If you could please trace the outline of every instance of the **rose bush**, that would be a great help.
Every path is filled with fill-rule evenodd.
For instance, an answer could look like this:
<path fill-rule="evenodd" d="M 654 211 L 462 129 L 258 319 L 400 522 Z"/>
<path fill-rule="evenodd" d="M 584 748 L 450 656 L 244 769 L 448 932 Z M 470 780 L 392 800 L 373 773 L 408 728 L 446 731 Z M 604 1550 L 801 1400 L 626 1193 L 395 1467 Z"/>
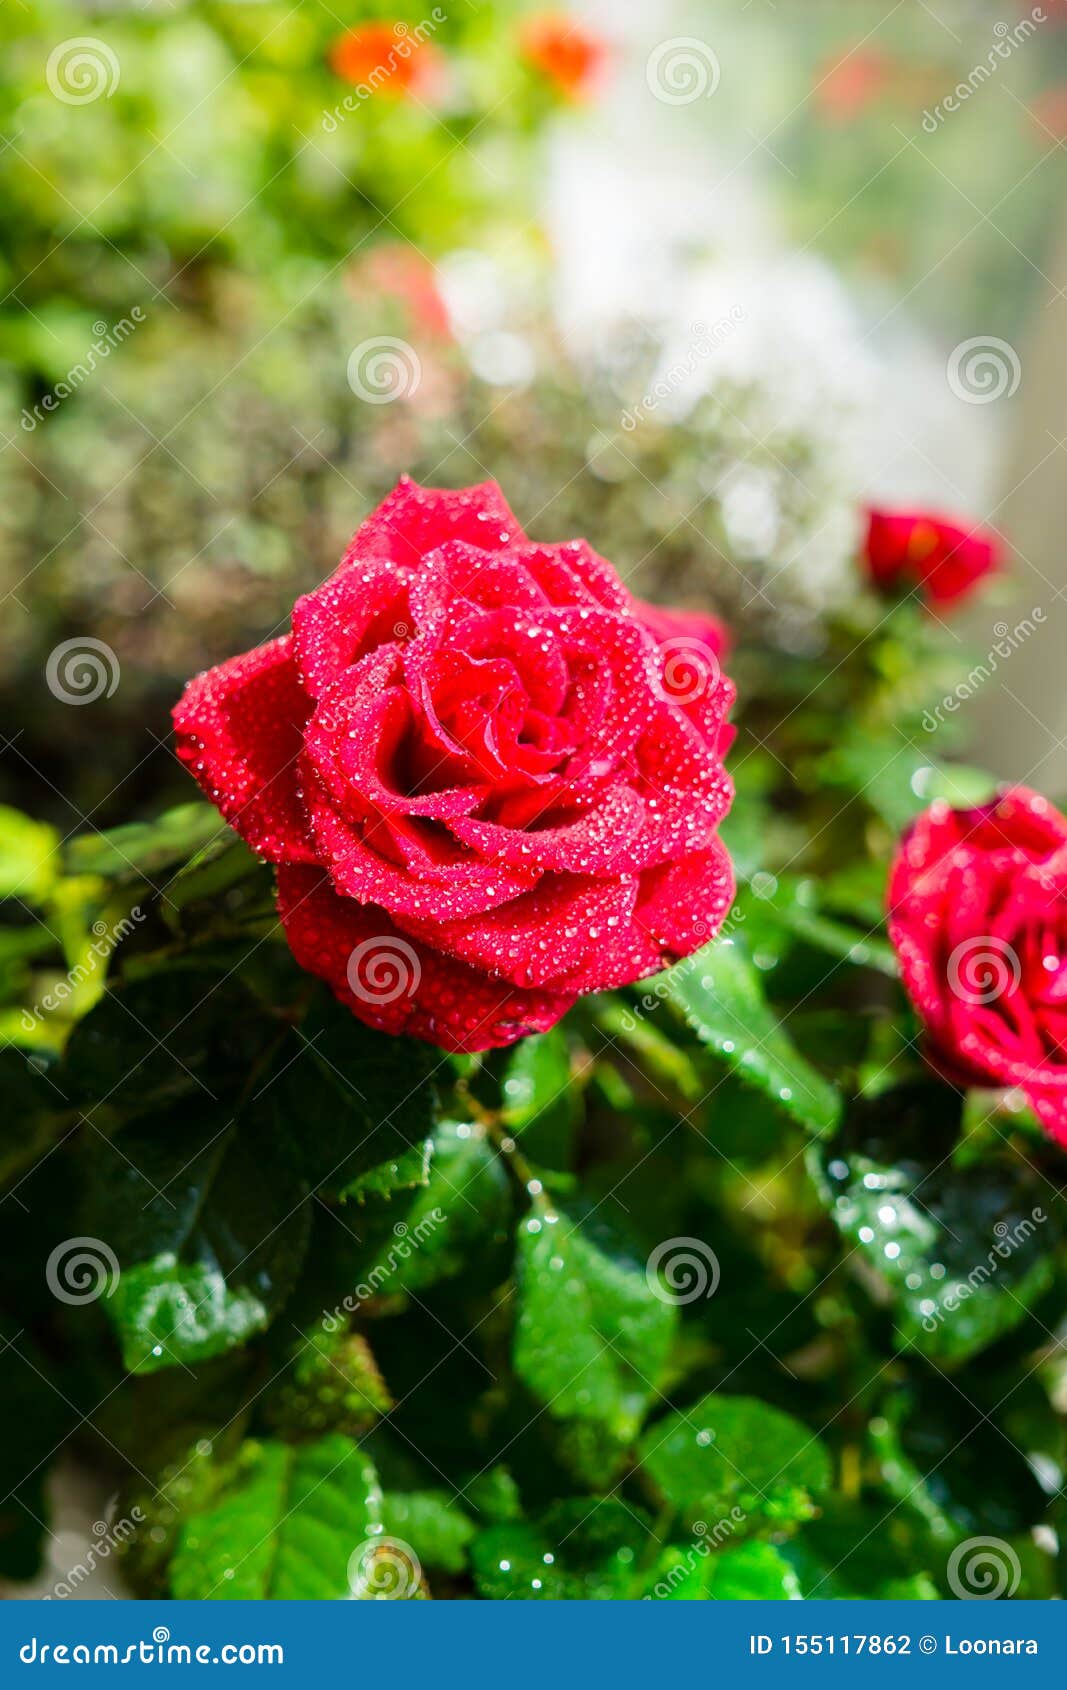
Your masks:
<path fill-rule="evenodd" d="M 723 765 L 733 687 L 718 671 L 724 635 L 714 620 L 651 611 L 632 598 L 612 568 L 581 540 L 545 546 L 527 540 L 494 483 L 453 493 L 402 482 L 355 535 L 334 577 L 295 604 L 292 632 L 193 679 L 175 711 L 179 756 L 235 829 L 277 870 L 278 905 L 296 958 L 368 1024 L 464 1051 L 491 1048 L 552 1026 L 580 995 L 652 975 L 715 935 L 731 903 L 734 878 L 717 830 L 732 796 Z"/>
<path fill-rule="evenodd" d="M 1051 1135 L 1067 1145 L 1067 820 L 1044 796 L 1015 786 L 983 806 L 960 810 L 938 802 L 917 820 L 902 842 L 889 882 L 889 933 L 899 956 L 904 983 L 925 1025 L 936 1066 L 959 1084 L 1021 1089 Z"/>

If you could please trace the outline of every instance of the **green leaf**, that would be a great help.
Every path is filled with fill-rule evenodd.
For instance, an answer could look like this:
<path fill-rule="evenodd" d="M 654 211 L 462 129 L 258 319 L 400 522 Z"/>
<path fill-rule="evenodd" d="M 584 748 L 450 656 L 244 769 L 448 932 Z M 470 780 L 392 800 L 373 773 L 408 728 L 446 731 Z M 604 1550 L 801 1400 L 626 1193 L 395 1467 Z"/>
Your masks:
<path fill-rule="evenodd" d="M 204 967 L 177 967 L 110 989 L 73 1031 L 64 1055 L 61 1075 L 72 1097 L 94 1114 L 101 1105 L 108 1116 L 120 1113 L 138 1114 L 187 1096 L 198 1112 L 243 1087 L 277 1030 L 239 981 Z"/>
<path fill-rule="evenodd" d="M 762 1091 L 814 1135 L 832 1132 L 841 1111 L 841 1094 L 800 1055 L 765 1000 L 757 972 L 733 940 L 719 940 L 672 969 L 662 978 L 668 997 L 698 1035 L 739 1077 Z"/>
<path fill-rule="evenodd" d="M 502 1240 L 512 1204 L 506 1173 L 479 1125 L 444 1121 L 435 1130 L 428 1183 L 407 1194 L 402 1203 L 371 1196 L 362 1207 L 351 1207 L 334 1218 L 347 1235 L 342 1273 L 351 1299 L 358 1303 L 407 1291 L 418 1292 L 439 1281 L 472 1272 L 473 1262 L 483 1256 L 491 1260 L 490 1245 Z"/>
<path fill-rule="evenodd" d="M 373 1466 L 350 1439 L 337 1435 L 294 1446 L 274 1442 L 248 1443 L 222 1496 L 213 1507 L 192 1517 L 184 1527 L 171 1571 L 172 1594 L 179 1600 L 229 1599 L 284 1600 L 339 1599 L 350 1595 L 349 1566 L 352 1556 L 382 1532 L 382 1500 Z"/>
<path fill-rule="evenodd" d="M 371 1196 L 388 1199 L 395 1193 L 426 1186 L 429 1182 L 433 1148 L 433 1138 L 427 1138 L 400 1153 L 395 1159 L 378 1163 L 346 1184 L 340 1194 L 343 1199 L 354 1199 L 361 1203 Z"/>
<path fill-rule="evenodd" d="M 923 1083 L 894 1089 L 858 1106 L 840 1143 L 811 1149 L 811 1161 L 821 1191 L 837 1227 L 866 1263 L 891 1308 L 898 1341 L 947 1366 L 961 1363 L 1017 1326 L 1054 1277 L 1053 1252 L 1061 1234 L 1046 1184 L 1022 1157 L 1004 1153 L 964 1167 L 954 1166 L 949 1154 L 959 1116 L 959 1096 L 940 1085 Z"/>
<path fill-rule="evenodd" d="M 508 1467 L 501 1463 L 479 1473 L 463 1487 L 463 1493 L 469 1506 L 484 1520 L 493 1523 L 504 1523 L 520 1519 L 523 1513 L 521 1498 L 516 1482 Z"/>
<path fill-rule="evenodd" d="M 107 831 L 82 835 L 69 842 L 64 849 L 64 862 L 67 873 L 78 875 L 94 875 L 121 880 L 146 878 L 153 879 L 172 865 L 185 862 L 216 838 L 231 838 L 228 829 L 213 806 L 206 803 L 192 802 L 171 809 L 152 821 L 126 824 Z"/>
<path fill-rule="evenodd" d="M 781 1552 L 771 1544 L 753 1541 L 732 1547 L 714 1548 L 706 1537 L 698 1536 L 689 1549 L 671 1548 L 661 1557 L 648 1593 L 655 1600 L 793 1600 L 801 1598 L 801 1586 L 795 1570 Z"/>
<path fill-rule="evenodd" d="M 927 747 L 911 743 L 901 733 L 877 736 L 866 728 L 856 728 L 818 762 L 818 778 L 831 785 L 841 787 L 861 797 L 887 824 L 894 833 L 899 833 L 923 810 L 939 798 L 957 807 L 969 807 L 985 801 L 996 789 L 996 779 L 984 771 L 955 764 L 941 765 L 934 761 Z"/>
<path fill-rule="evenodd" d="M 367 1340 L 362 1334 L 328 1328 L 300 1337 L 287 1370 L 271 1389 L 264 1405 L 265 1417 L 272 1427 L 295 1438 L 339 1432 L 354 1438 L 362 1437 L 394 1404 Z"/>
<path fill-rule="evenodd" d="M 46 898 L 55 882 L 59 866 L 59 835 L 51 826 L 34 820 L 16 809 L 0 804 L 0 898 L 18 898 L 33 905 Z"/>
<path fill-rule="evenodd" d="M 555 1418 L 599 1421 L 618 1439 L 635 1434 L 662 1376 L 678 1312 L 651 1289 L 644 1262 L 636 1261 L 605 1232 L 596 1233 L 561 1211 L 541 1202 L 519 1228 L 518 1307 L 513 1359 L 519 1375 Z"/>
<path fill-rule="evenodd" d="M 386 1534 L 412 1546 L 422 1565 L 454 1574 L 461 1572 L 467 1565 L 469 1544 L 477 1529 L 474 1523 L 459 1505 L 455 1497 L 446 1491 L 399 1492 L 386 1491 L 383 1501 L 383 1514 Z"/>
<path fill-rule="evenodd" d="M 793 1417 L 756 1399 L 712 1393 L 696 1404 L 650 1426 L 642 1439 L 639 1453 L 642 1466 L 663 1495 L 695 1530 L 699 1521 L 710 1531 L 731 1522 L 735 1528 L 759 1517 L 785 1523 L 810 1518 L 814 1501 L 830 1484 L 830 1457 L 818 1437 Z"/>
<path fill-rule="evenodd" d="M 428 1139 L 434 1123 L 434 1099 L 431 1078 L 439 1064 L 438 1054 L 422 1042 L 387 1035 L 366 1026 L 329 995 L 323 993 L 276 1064 L 276 1075 L 264 1094 L 272 1112 L 287 1123 L 298 1122 L 308 1184 L 338 1197 L 364 1198 L 373 1193 L 383 1196 L 426 1182 L 428 1175 Z"/>
<path fill-rule="evenodd" d="M 947 1391 L 942 1373 L 916 1370 L 907 1386 L 884 1392 L 882 1413 L 870 1421 L 871 1444 L 888 1494 L 900 1503 L 899 1515 L 918 1517 L 933 1537 L 937 1557 L 922 1564 L 935 1576 L 943 1570 L 946 1547 L 957 1536 L 991 1535 L 1003 1538 L 1029 1531 L 1045 1517 L 1048 1506 L 1049 1444 L 1031 1428 L 1024 1430 L 1025 1447 L 1016 1442 L 1020 1429 L 1009 1424 L 1010 1411 L 1031 1390 L 1054 1429 L 1052 1470 L 1062 1462 L 1062 1426 L 1057 1425 L 1044 1391 L 1033 1380 L 1020 1381 L 1017 1366 L 1001 1374 L 973 1370 L 966 1376 L 967 1394 L 955 1387 Z"/>
<path fill-rule="evenodd" d="M 471 1558 L 480 1595 L 490 1599 L 567 1600 L 599 1600 L 626 1599 L 636 1594 L 638 1564 L 651 1538 L 648 1523 L 637 1511 L 613 1498 L 586 1497 L 556 1503 L 533 1525 L 520 1522 L 492 1526 L 478 1534 L 471 1546 Z"/>
<path fill-rule="evenodd" d="M 199 904 L 218 906 L 224 894 L 243 881 L 259 875 L 269 876 L 269 871 L 242 841 L 226 828 L 213 838 L 168 881 L 161 913 L 174 931 L 181 932 L 179 913 Z"/>
<path fill-rule="evenodd" d="M 882 926 L 882 913 L 860 929 L 822 913 L 819 904 L 819 884 L 811 878 L 760 875 L 755 877 L 744 907 L 757 922 L 775 921 L 788 934 L 812 948 L 853 966 L 871 968 L 895 979 L 899 973 L 895 953 L 890 943 L 870 930 Z M 758 955 L 761 948 L 746 925 L 746 938 L 752 951 Z"/>
<path fill-rule="evenodd" d="M 859 1504 L 834 1497 L 825 1503 L 820 1516 L 786 1544 L 781 1552 L 795 1570 L 804 1599 L 932 1600 L 940 1593 L 926 1566 L 945 1560 L 946 1546 L 932 1543 L 927 1532 L 883 1501 Z"/>
<path fill-rule="evenodd" d="M 520 1040 L 509 1053 L 502 1082 L 503 1120 L 517 1137 L 522 1137 L 525 1154 L 539 1165 L 548 1168 L 569 1167 L 571 1138 L 581 1109 L 572 1077 L 568 1044 L 562 1029 L 558 1028 Z"/>
<path fill-rule="evenodd" d="M 195 1124 L 183 1108 L 123 1134 L 115 1148 L 93 1145 L 84 1223 L 89 1234 L 103 1239 L 118 1257 L 122 1276 L 105 1306 L 120 1338 L 126 1367 L 143 1371 L 202 1360 L 242 1343 L 269 1324 L 293 1289 L 307 1245 L 310 1221 L 306 1193 L 291 1145 L 275 1130 L 232 1118 L 223 1111 L 203 1111 Z"/>

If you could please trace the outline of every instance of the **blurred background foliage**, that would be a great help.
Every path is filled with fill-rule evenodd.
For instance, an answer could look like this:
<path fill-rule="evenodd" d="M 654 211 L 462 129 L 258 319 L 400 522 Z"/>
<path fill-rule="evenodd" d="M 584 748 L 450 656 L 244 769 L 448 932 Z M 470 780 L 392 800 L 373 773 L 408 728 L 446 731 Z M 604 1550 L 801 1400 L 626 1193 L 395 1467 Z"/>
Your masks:
<path fill-rule="evenodd" d="M 189 672 L 282 627 L 292 598 L 330 570 L 351 530 L 402 469 L 449 485 L 495 475 L 534 534 L 586 533 L 648 595 L 715 603 L 739 626 L 788 647 L 822 638 L 811 610 L 847 593 L 859 496 L 913 428 L 884 384 L 900 353 L 882 324 L 903 297 L 926 333 L 1015 332 L 1026 315 L 1052 239 L 1067 34 L 1052 23 L 939 129 L 933 166 L 921 117 L 993 41 L 994 11 L 941 3 L 938 20 L 907 7 L 872 38 L 855 6 L 666 7 L 662 21 L 626 5 L 576 20 L 598 50 L 591 64 L 530 50 L 530 6 L 256 5 L 233 0 L 74 5 L 20 0 L 0 16 L 0 201 L 6 237 L 0 267 L 0 534 L 3 540 L 0 696 L 23 731 L 5 786 L 12 799 L 42 770 L 35 806 L 70 819 L 49 782 L 83 811 L 104 801 L 106 820 L 179 787 L 165 754 L 169 704 Z M 1003 420 L 957 408 L 959 448 L 921 437 L 899 473 L 936 481 L 950 507 L 994 500 L 989 437 Z M 425 36 L 425 75 L 364 97 L 338 69 L 340 36 L 399 19 Z M 673 22 L 713 41 L 722 74 L 713 98 L 676 109 L 649 99 L 645 49 Z M 74 636 L 105 639 L 122 665 L 102 744 L 97 711 L 69 711 L 41 685 L 48 652 Z M 383 335 L 401 338 L 420 366 L 416 389 L 393 404 L 365 403 L 349 383 L 352 351 Z M 87 36 L 103 44 L 117 68 L 104 96 L 70 104 L 49 89 L 48 62 L 57 44 Z M 910 347 L 903 361 L 916 414 L 929 410 L 932 353 Z M 672 402 L 639 409 L 651 382 L 668 372 Z M 106 347 L 88 377 L 76 376 L 94 342 Z"/>

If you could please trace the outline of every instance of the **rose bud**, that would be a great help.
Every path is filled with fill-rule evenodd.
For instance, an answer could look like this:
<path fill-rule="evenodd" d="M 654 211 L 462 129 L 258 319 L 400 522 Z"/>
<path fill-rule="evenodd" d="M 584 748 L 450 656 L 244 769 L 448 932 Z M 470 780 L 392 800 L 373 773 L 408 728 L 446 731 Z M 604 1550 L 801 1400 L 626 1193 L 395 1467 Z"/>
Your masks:
<path fill-rule="evenodd" d="M 873 509 L 868 512 L 868 528 L 863 556 L 871 581 L 878 590 L 888 594 L 919 589 L 927 604 L 944 608 L 965 598 L 983 578 L 1000 567 L 1002 544 L 997 534 L 980 527 L 966 529 L 935 516 Z"/>

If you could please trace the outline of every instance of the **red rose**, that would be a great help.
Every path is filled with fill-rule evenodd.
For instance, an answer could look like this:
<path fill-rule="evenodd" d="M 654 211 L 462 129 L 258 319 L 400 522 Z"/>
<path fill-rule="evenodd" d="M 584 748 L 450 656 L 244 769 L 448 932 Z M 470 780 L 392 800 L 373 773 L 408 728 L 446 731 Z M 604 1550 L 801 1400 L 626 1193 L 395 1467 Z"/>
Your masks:
<path fill-rule="evenodd" d="M 870 511 L 864 556 L 872 582 L 885 593 L 920 587 L 924 598 L 933 605 L 947 606 L 967 596 L 977 583 L 1000 565 L 1001 540 L 990 531 L 979 527 L 968 529 L 930 515 L 889 512 L 874 509 Z"/>
<path fill-rule="evenodd" d="M 610 566 L 580 540 L 546 546 L 527 541 L 494 483 L 457 492 L 422 489 L 406 478 L 357 532 L 334 576 L 295 605 L 292 632 L 192 680 L 175 712 L 179 756 L 229 821 L 259 854 L 276 865 L 280 914 L 295 957 L 369 1024 L 460 1050 L 486 1049 L 552 1026 L 581 994 L 644 978 L 697 948 L 717 931 L 733 898 L 732 868 L 716 832 L 733 792 L 722 765 L 733 687 L 709 660 L 704 684 L 676 695 L 641 612 Z"/>
<path fill-rule="evenodd" d="M 904 984 L 924 1023 L 935 1063 L 955 1084 L 1021 1089 L 1052 1136 L 1067 1145 L 1067 820 L 1041 795 L 1017 786 L 980 808 L 956 811 L 942 801 L 923 814 L 904 837 L 892 870 L 889 889 L 889 932 L 900 961 Z"/>

